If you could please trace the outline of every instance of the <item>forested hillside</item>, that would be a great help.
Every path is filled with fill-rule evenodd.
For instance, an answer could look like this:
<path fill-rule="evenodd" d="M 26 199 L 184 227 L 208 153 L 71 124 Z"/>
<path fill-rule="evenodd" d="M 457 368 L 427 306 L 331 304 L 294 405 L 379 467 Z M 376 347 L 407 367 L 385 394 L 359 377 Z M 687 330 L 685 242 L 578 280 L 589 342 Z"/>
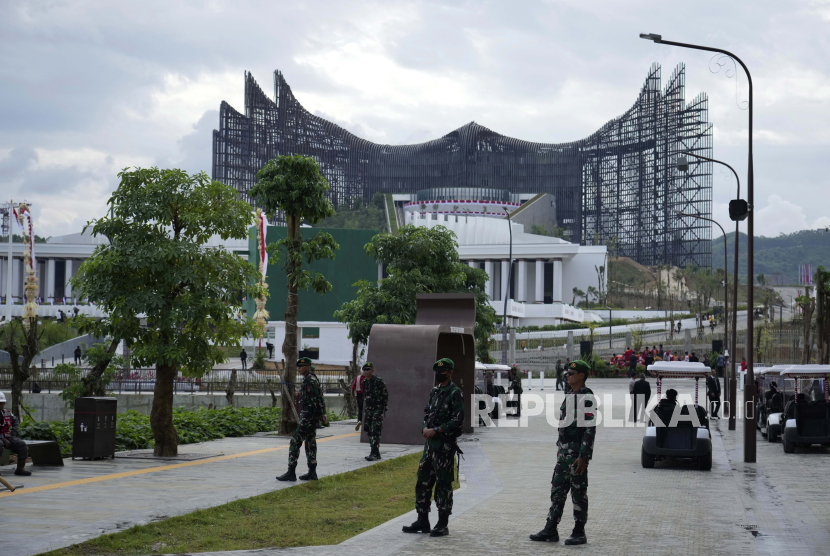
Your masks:
<path fill-rule="evenodd" d="M 798 268 L 800 264 L 812 264 L 814 269 L 820 265 L 830 269 L 830 233 L 818 230 L 805 230 L 772 238 L 762 237 L 755 237 L 755 275 L 764 274 L 768 279 L 780 274 L 784 284 L 796 284 L 798 280 Z M 744 282 L 746 277 L 747 245 L 747 235 L 741 232 L 739 246 L 739 274 Z M 718 269 L 723 267 L 723 245 L 724 238 L 720 237 L 712 242 L 713 266 Z M 731 273 L 733 267 L 734 243 L 735 232 L 727 234 L 728 264 Z"/>

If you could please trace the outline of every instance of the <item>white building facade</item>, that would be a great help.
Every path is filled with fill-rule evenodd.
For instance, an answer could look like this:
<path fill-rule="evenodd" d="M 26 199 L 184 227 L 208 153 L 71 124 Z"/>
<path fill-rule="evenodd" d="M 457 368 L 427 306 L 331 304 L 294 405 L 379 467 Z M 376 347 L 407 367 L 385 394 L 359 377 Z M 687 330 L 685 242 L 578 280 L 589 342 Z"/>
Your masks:
<path fill-rule="evenodd" d="M 406 214 L 406 223 L 421 227 L 443 226 L 457 235 L 459 258 L 473 267 L 483 269 L 490 278 L 487 283 L 486 290 L 497 313 L 503 314 L 506 299 L 508 326 L 539 326 L 583 321 L 587 318 L 582 309 L 573 306 L 575 287 L 584 292 L 590 286 L 604 291 L 605 283 L 600 284 L 599 267 L 607 265 L 607 250 L 605 246 L 581 246 L 558 238 L 526 233 L 523 225 L 512 223 L 512 254 L 514 278 L 511 286 L 508 278 L 510 271 L 510 229 L 505 218 L 432 213 L 423 214 L 413 211 Z"/>

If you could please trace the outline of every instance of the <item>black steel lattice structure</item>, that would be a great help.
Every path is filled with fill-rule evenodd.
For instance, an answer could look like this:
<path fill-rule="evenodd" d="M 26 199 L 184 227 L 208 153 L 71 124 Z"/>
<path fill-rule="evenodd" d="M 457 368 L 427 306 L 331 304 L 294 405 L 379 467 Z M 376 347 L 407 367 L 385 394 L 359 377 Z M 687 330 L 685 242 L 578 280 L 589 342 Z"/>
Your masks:
<path fill-rule="evenodd" d="M 275 100 L 269 99 L 249 73 L 245 73 L 245 114 L 239 113 L 223 100 L 220 109 L 220 127 L 213 134 L 213 178 L 236 188 L 245 196 L 256 180 L 256 173 L 273 156 L 297 153 L 315 157 L 331 186 L 331 199 L 335 206 L 350 205 L 356 197 L 368 202 L 375 193 L 415 193 L 421 190 L 445 187 L 501 189 L 516 193 L 549 193 L 556 197 L 557 217 L 571 241 L 588 245 L 616 242 L 618 254 L 648 265 L 662 264 L 711 266 L 711 228 L 698 219 L 682 219 L 676 215 L 678 211 L 712 217 L 712 164 L 696 164 L 692 173 L 677 173 L 674 160 L 683 151 L 712 156 L 712 127 L 708 120 L 708 98 L 703 92 L 687 105 L 684 98 L 685 66 L 677 66 L 665 88 L 661 90 L 661 69 L 656 63 L 651 68 L 634 106 L 583 140 L 558 144 L 535 143 L 507 137 L 472 122 L 436 140 L 414 145 L 392 146 L 373 143 L 303 109 L 279 71 L 274 71 Z"/>

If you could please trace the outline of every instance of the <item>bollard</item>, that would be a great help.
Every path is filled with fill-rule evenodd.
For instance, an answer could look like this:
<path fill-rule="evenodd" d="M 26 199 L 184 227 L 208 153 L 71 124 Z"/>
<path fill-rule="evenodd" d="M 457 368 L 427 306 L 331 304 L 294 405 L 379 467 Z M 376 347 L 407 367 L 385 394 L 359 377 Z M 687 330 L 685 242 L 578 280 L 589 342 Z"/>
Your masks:
<path fill-rule="evenodd" d="M 532 390 L 532 371 L 528 370 L 527 372 L 528 378 L 528 390 Z"/>
<path fill-rule="evenodd" d="M 545 371 L 540 371 L 540 388 L 543 392 L 544 389 L 545 373 Z"/>

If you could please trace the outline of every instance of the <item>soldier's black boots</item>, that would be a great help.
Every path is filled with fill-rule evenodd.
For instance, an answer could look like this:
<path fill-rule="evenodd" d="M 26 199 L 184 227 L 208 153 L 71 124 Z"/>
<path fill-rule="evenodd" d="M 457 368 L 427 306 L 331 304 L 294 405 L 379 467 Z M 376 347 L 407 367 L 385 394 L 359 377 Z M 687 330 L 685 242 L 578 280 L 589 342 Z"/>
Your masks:
<path fill-rule="evenodd" d="M 282 481 L 296 481 L 297 477 L 295 473 L 295 467 L 289 467 L 287 472 L 284 474 L 276 477 L 277 480 Z"/>
<path fill-rule="evenodd" d="M 18 466 L 14 472 L 15 475 L 22 476 L 31 476 L 31 472 L 26 470 L 25 470 L 23 466 Z"/>
<path fill-rule="evenodd" d="M 576 522 L 573 530 L 570 537 L 564 541 L 564 545 L 579 545 L 587 543 L 587 539 L 585 533 L 584 526 L 584 522 Z"/>
<path fill-rule="evenodd" d="M 431 527 L 430 526 L 428 515 L 427 513 L 418 513 L 418 519 L 413 523 L 409 526 L 403 526 L 402 531 L 406 533 L 426 533 L 430 532 Z"/>
<path fill-rule="evenodd" d="M 304 481 L 313 480 L 318 480 L 316 472 L 316 465 L 312 466 L 309 466 L 309 469 L 307 473 L 299 476 L 299 479 Z"/>
<path fill-rule="evenodd" d="M 557 525 L 548 519 L 545 526 L 543 530 L 538 533 L 530 535 L 530 539 L 534 541 L 559 542 L 559 537 L 557 529 Z"/>
<path fill-rule="evenodd" d="M 379 449 L 375 450 L 372 450 L 369 456 L 365 457 L 366 461 L 371 461 L 380 460 L 381 458 L 379 451 Z"/>
<path fill-rule="evenodd" d="M 449 514 L 439 511 L 439 519 L 434 528 L 430 532 L 430 537 L 438 537 L 445 536 L 449 534 L 448 527 L 448 522 Z"/>

